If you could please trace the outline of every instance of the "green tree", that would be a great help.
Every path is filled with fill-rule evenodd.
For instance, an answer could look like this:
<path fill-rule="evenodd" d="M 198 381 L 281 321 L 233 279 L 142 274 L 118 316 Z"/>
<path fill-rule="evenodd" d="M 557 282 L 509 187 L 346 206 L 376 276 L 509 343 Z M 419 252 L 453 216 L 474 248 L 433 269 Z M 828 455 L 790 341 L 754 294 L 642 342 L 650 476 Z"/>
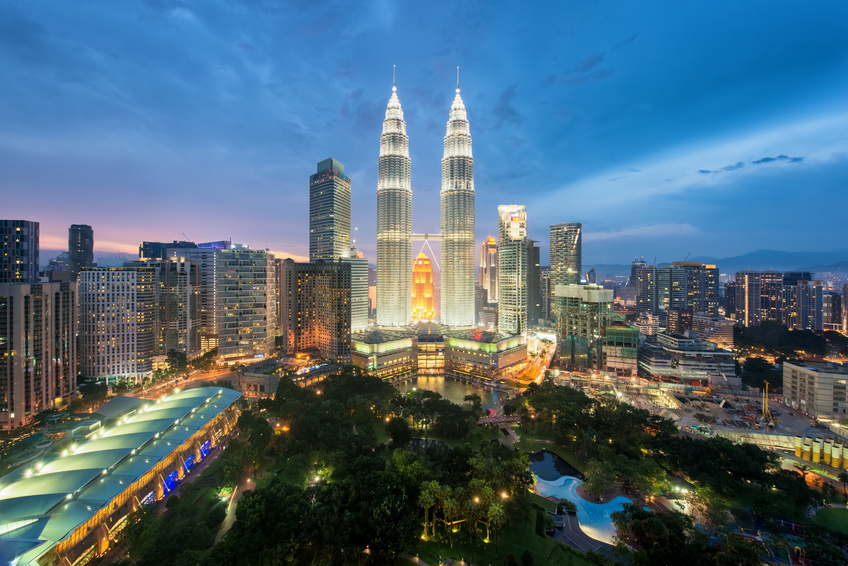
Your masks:
<path fill-rule="evenodd" d="M 177 350 L 172 349 L 167 352 L 166 362 L 168 366 L 170 373 L 174 375 L 185 373 L 188 363 L 186 354 Z"/>
<path fill-rule="evenodd" d="M 398 417 L 392 417 L 386 425 L 386 430 L 391 436 L 393 444 L 398 447 L 407 445 L 412 437 L 412 432 L 405 418 Z"/>

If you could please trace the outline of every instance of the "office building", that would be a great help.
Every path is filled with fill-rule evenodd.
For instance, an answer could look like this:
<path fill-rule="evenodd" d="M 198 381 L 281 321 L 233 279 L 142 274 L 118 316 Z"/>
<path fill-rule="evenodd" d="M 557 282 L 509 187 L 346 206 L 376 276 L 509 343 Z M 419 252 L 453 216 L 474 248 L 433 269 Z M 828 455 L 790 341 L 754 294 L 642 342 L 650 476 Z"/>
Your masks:
<path fill-rule="evenodd" d="M 317 164 L 317 172 L 310 176 L 309 191 L 309 257 L 311 262 L 320 260 L 333 261 L 339 258 L 350 256 L 351 242 L 351 181 L 344 173 L 344 165 L 331 157 Z"/>
<path fill-rule="evenodd" d="M 143 261 L 150 260 L 161 260 L 169 258 L 168 250 L 191 249 L 195 249 L 199 246 L 194 242 L 182 241 L 174 241 L 170 243 L 164 242 L 151 242 L 143 241 L 139 247 L 139 260 Z"/>
<path fill-rule="evenodd" d="M 496 241 L 493 237 L 489 236 L 486 241 L 481 245 L 480 252 L 480 263 L 478 275 L 479 285 L 487 291 L 488 302 L 498 303 L 498 245 Z"/>
<path fill-rule="evenodd" d="M 603 341 L 602 346 L 603 366 L 606 371 L 614 372 L 618 375 L 624 377 L 633 377 L 637 376 L 638 362 L 639 340 L 640 333 L 639 329 L 622 321 L 612 321 L 603 328 Z"/>
<path fill-rule="evenodd" d="M 550 321 L 554 319 L 554 301 L 553 286 L 551 276 L 551 272 L 549 268 L 540 269 L 540 290 L 541 316 L 545 319 Z"/>
<path fill-rule="evenodd" d="M 674 334 L 684 334 L 687 330 L 691 330 L 693 327 L 693 314 L 690 309 L 676 308 L 670 308 L 667 313 L 666 328 L 667 332 Z"/>
<path fill-rule="evenodd" d="M 777 322 L 782 322 L 783 302 L 782 298 L 783 277 L 781 273 L 776 271 L 748 271 L 736 272 L 735 285 L 735 321 L 744 326 L 759 326 L 762 322 L 767 320 Z"/>
<path fill-rule="evenodd" d="M 527 257 L 526 286 L 527 290 L 527 318 L 529 327 L 534 328 L 538 326 L 541 318 L 543 318 L 542 309 L 541 286 L 540 251 L 536 241 L 526 239 Z"/>
<path fill-rule="evenodd" d="M 0 431 L 6 431 L 28 424 L 39 411 L 58 408 L 71 400 L 76 391 L 77 365 L 77 334 L 76 285 L 67 281 L 61 283 L 0 284 Z"/>
<path fill-rule="evenodd" d="M 351 248 L 350 254 L 350 258 L 342 258 L 341 261 L 350 265 L 351 273 L 351 286 L 350 290 L 351 310 L 351 332 L 357 332 L 367 330 L 369 323 L 369 273 L 368 260 L 359 252 L 355 248 Z"/>
<path fill-rule="evenodd" d="M 156 271 L 150 267 L 126 267 L 122 268 L 82 268 L 79 277 L 79 294 L 80 372 L 84 377 L 103 379 L 109 382 L 123 379 L 137 384 L 152 373 L 156 344 L 157 326 L 155 284 Z"/>
<path fill-rule="evenodd" d="M 454 327 L 469 327 L 475 324 L 474 299 L 475 274 L 474 269 L 475 203 L 474 178 L 474 160 L 472 154 L 472 141 L 465 107 L 457 84 L 456 94 L 450 112 L 444 140 L 444 152 L 442 162 L 441 213 L 441 323 Z"/>
<path fill-rule="evenodd" d="M 684 308 L 688 309 L 695 313 L 710 316 L 717 316 L 719 307 L 719 275 L 718 268 L 714 265 L 691 261 L 679 261 L 671 263 L 673 268 L 683 269 L 686 274 L 686 303 Z"/>
<path fill-rule="evenodd" d="M 91 267 L 94 265 L 93 246 L 94 239 L 92 226 L 86 225 L 82 225 L 72 224 L 69 229 L 69 235 L 68 242 L 69 250 L 68 254 L 69 266 L 72 280 L 77 280 L 80 269 L 84 267 Z"/>
<path fill-rule="evenodd" d="M 822 324 L 824 330 L 842 331 L 842 293 L 832 290 L 823 291 L 822 298 Z"/>
<path fill-rule="evenodd" d="M 711 317 L 703 315 L 693 315 L 692 320 L 692 328 L 699 340 L 716 344 L 720 348 L 730 349 L 734 348 L 734 321 L 725 317 Z"/>
<path fill-rule="evenodd" d="M 411 163 L 409 156 L 409 143 L 402 109 L 393 84 L 391 97 L 386 110 L 380 142 L 380 154 L 378 160 L 377 217 L 377 322 L 379 326 L 400 327 L 409 325 L 411 321 L 411 280 L 412 250 L 411 246 L 412 212 Z"/>
<path fill-rule="evenodd" d="M 499 217 L 499 265 L 498 272 L 499 280 L 498 325 L 500 330 L 508 334 L 523 334 L 527 329 L 527 248 L 525 240 L 527 235 L 526 207 L 522 205 L 502 205 L 498 207 Z"/>
<path fill-rule="evenodd" d="M 37 283 L 39 270 L 39 223 L 25 220 L 0 220 L 0 284 L 9 283 Z"/>
<path fill-rule="evenodd" d="M 199 289 L 200 293 L 199 312 L 200 351 L 204 353 L 218 347 L 218 280 L 219 262 L 221 249 L 208 247 L 182 248 L 167 248 L 165 255 L 172 260 L 183 258 L 198 265 L 200 277 Z"/>
<path fill-rule="evenodd" d="M 428 256 L 423 251 L 416 257 L 412 271 L 412 318 L 413 322 L 432 322 L 435 318 L 434 295 L 432 263 Z"/>
<path fill-rule="evenodd" d="M 220 360 L 232 362 L 241 359 L 263 358 L 269 355 L 274 348 L 276 332 L 276 276 L 273 253 L 262 250 L 253 250 L 243 245 L 234 245 L 231 249 L 218 250 L 217 294 L 218 356 Z"/>
<path fill-rule="evenodd" d="M 657 335 L 656 342 L 646 341 L 639 350 L 639 375 L 659 381 L 673 381 L 690 385 L 709 387 L 739 387 L 741 380 L 735 377 L 735 358 L 732 352 L 718 348 L 714 343 L 699 341 L 690 330 L 686 335 L 673 334 L 662 332 Z"/>
<path fill-rule="evenodd" d="M 792 272 L 784 274 L 782 293 L 782 321 L 790 330 L 813 330 L 818 331 L 823 329 L 822 313 L 823 309 L 823 290 L 821 281 L 812 281 L 812 273 L 805 273 Z"/>
<path fill-rule="evenodd" d="M 298 263 L 288 258 L 279 263 L 282 276 L 280 287 L 282 321 L 281 328 L 284 351 L 289 354 L 317 349 L 322 357 L 334 363 L 350 364 L 351 286 L 351 264 L 343 261 Z"/>
<path fill-rule="evenodd" d="M 783 389 L 785 404 L 818 419 L 837 423 L 848 417 L 848 399 L 845 394 L 848 389 L 848 365 L 834 363 L 792 362 L 786 361 L 783 365 Z"/>
<path fill-rule="evenodd" d="M 642 257 L 642 259 L 635 259 L 631 264 L 631 272 L 630 276 L 628 280 L 628 287 L 636 287 L 638 280 L 638 271 L 642 268 L 647 267 L 647 264 Z"/>
<path fill-rule="evenodd" d="M 568 285 L 580 283 L 582 271 L 582 223 L 562 223 L 550 226 L 550 245 L 551 263 L 550 268 L 553 285 Z"/>
<path fill-rule="evenodd" d="M 185 354 L 190 361 L 201 354 L 200 325 L 200 301 L 201 277 L 198 263 L 181 258 L 175 258 L 170 260 L 152 261 L 144 263 L 156 271 L 155 282 L 156 305 L 158 326 L 157 331 L 156 356 L 166 356 L 172 349 Z"/>
<path fill-rule="evenodd" d="M 560 311 L 557 326 L 557 345 L 560 361 L 570 369 L 599 370 L 604 369 L 603 345 L 605 338 L 605 329 L 613 319 L 611 309 L 614 291 L 597 285 L 571 285 L 556 285 L 555 292 Z"/>
<path fill-rule="evenodd" d="M 735 281 L 728 281 L 724 287 L 723 305 L 724 309 L 724 316 L 735 320 L 736 316 L 736 290 L 737 286 Z"/>

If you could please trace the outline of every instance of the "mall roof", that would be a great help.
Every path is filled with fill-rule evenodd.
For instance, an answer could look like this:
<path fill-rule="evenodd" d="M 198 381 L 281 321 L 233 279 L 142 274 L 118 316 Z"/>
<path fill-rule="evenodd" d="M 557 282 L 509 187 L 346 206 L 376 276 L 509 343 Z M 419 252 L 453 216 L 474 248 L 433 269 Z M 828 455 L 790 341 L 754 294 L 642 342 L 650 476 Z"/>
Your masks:
<path fill-rule="evenodd" d="M 39 544 L 32 547 L 20 563 L 26 563 L 38 557 L 74 531 L 210 421 L 241 397 L 237 391 L 215 387 L 204 387 L 187 390 L 144 403 L 134 412 L 129 413 L 113 425 L 96 430 L 88 439 L 72 445 L 65 451 L 13 471 L 0 479 L 0 563 L 9 564 L 16 556 L 5 556 L 12 548 L 11 543 L 24 538 Z M 33 535 L 33 528 L 39 524 L 38 534 Z"/>

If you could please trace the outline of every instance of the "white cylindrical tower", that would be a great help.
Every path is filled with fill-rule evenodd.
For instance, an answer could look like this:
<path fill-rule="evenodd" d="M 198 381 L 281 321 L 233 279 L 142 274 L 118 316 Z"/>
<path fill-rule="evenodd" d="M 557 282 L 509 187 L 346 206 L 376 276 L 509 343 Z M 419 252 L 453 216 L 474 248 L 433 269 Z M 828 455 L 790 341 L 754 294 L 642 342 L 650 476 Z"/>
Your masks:
<path fill-rule="evenodd" d="M 450 112 L 444 144 L 444 155 L 442 161 L 441 222 L 442 243 L 441 248 L 441 322 L 456 327 L 475 325 L 474 260 L 475 213 L 474 164 L 472 153 L 472 142 L 465 108 L 457 85 L 456 94 Z"/>
<path fill-rule="evenodd" d="M 378 162 L 377 213 L 377 322 L 379 326 L 399 327 L 411 324 L 411 272 L 412 268 L 411 247 L 412 211 L 411 166 L 407 133 L 402 108 L 393 85 L 383 124 Z"/>

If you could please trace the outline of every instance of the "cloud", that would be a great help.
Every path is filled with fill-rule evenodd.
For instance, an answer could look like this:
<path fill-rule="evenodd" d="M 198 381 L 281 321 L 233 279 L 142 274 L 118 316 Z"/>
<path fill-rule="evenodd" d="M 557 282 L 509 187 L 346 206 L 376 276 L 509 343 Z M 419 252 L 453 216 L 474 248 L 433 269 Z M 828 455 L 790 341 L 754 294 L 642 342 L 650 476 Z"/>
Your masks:
<path fill-rule="evenodd" d="M 514 104 L 517 94 L 517 85 L 513 84 L 501 92 L 497 103 L 493 110 L 493 114 L 498 120 L 494 129 L 500 129 L 503 125 L 514 126 L 520 126 L 526 118 L 515 108 Z"/>
<path fill-rule="evenodd" d="M 582 62 L 577 65 L 570 70 L 568 74 L 585 74 L 592 70 L 605 60 L 605 53 L 593 53 L 585 57 Z"/>
<path fill-rule="evenodd" d="M 727 172 L 742 169 L 745 163 L 740 161 L 735 164 L 726 166 L 721 168 L 717 170 L 699 169 L 697 173 L 704 175 L 709 174 L 713 174 L 721 172 Z"/>
<path fill-rule="evenodd" d="M 776 161 L 785 161 L 791 163 L 798 163 L 803 161 L 805 157 L 790 157 L 782 154 L 775 157 L 764 157 L 755 161 L 750 162 L 753 164 L 761 164 L 768 163 Z"/>
<path fill-rule="evenodd" d="M 639 237 L 643 238 L 673 236 L 677 236 L 685 234 L 691 234 L 698 231 L 695 227 L 687 223 L 681 224 L 657 224 L 625 228 L 618 230 L 603 232 L 584 232 L 584 240 L 587 242 L 605 241 Z"/>
<path fill-rule="evenodd" d="M 627 38 L 614 44 L 612 48 L 614 50 L 618 50 L 634 42 L 638 39 L 639 36 L 636 32 Z"/>

